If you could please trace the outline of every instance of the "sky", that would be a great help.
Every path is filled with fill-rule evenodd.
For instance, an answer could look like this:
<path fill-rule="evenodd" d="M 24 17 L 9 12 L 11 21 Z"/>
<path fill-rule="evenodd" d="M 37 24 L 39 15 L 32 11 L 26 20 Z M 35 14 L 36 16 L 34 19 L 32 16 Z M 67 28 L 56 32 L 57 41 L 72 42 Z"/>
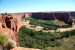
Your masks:
<path fill-rule="evenodd" d="M 0 0 L 0 13 L 5 12 L 37 12 L 50 11 L 75 11 L 75 0 Z"/>

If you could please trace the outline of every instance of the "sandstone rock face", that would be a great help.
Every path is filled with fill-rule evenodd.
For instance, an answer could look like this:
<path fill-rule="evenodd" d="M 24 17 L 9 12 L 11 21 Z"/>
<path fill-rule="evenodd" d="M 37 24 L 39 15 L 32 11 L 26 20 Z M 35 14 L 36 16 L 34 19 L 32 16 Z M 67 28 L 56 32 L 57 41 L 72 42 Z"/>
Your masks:
<path fill-rule="evenodd" d="M 22 17 L 24 14 L 13 13 L 11 14 L 0 14 L 0 35 L 1 33 L 7 35 L 9 39 L 15 40 L 17 43 L 18 46 L 17 34 L 19 30 L 19 29 L 22 25 Z"/>

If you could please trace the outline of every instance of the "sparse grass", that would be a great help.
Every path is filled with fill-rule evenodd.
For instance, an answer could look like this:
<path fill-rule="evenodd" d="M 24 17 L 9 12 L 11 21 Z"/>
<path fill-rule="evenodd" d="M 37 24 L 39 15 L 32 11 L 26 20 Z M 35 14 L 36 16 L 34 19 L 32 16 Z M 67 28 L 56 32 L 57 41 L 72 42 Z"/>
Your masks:
<path fill-rule="evenodd" d="M 6 35 L 4 35 L 0 34 L 0 45 L 4 45 L 7 41 L 8 40 Z"/>
<path fill-rule="evenodd" d="M 66 38 L 64 41 L 62 38 L 63 42 L 62 40 L 63 45 L 59 47 L 48 47 L 41 50 L 75 50 L 75 45 L 74 47 L 75 41 L 75 36 L 70 36 L 72 37 Z"/>

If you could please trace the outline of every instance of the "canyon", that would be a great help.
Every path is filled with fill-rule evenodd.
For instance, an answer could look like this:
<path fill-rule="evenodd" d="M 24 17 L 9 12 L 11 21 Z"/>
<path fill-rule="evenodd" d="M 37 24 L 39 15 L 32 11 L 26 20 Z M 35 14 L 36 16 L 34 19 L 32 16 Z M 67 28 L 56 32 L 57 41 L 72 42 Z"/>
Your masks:
<path fill-rule="evenodd" d="M 18 34 L 19 28 L 23 26 L 22 19 L 24 17 L 28 17 L 26 18 L 30 17 L 38 19 L 49 20 L 59 20 L 64 22 L 70 25 L 72 25 L 73 20 L 72 20 L 70 16 L 73 15 L 71 16 L 75 16 L 73 12 L 72 13 L 66 12 L 59 12 L 45 13 L 40 12 L 42 13 L 38 12 L 38 13 L 31 12 L 33 13 L 1 13 L 0 16 L 0 35 L 1 33 L 8 36 L 8 38 L 13 40 L 16 41 L 17 45 L 16 43 L 16 46 L 19 46 L 18 39 Z"/>

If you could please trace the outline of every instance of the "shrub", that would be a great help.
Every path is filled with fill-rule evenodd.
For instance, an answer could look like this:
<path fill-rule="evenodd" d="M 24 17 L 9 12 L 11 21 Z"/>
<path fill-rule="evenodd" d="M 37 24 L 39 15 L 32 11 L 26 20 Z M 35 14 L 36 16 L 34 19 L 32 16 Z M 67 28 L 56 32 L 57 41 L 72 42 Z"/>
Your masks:
<path fill-rule="evenodd" d="M 0 34 L 0 50 L 6 50 L 5 45 L 6 44 L 8 40 L 6 35 L 4 35 Z"/>
<path fill-rule="evenodd" d="M 62 26 L 63 28 L 67 28 L 71 27 L 71 26 L 67 24 Z"/>
<path fill-rule="evenodd" d="M 15 47 L 16 46 L 16 42 L 12 40 L 8 40 L 7 36 L 5 35 L 0 34 L 0 49 L 5 50 L 10 50 L 10 49 Z"/>
<path fill-rule="evenodd" d="M 7 41 L 8 40 L 6 35 L 1 35 L 0 33 L 0 45 L 4 45 Z"/>
<path fill-rule="evenodd" d="M 61 34 L 63 39 L 64 37 L 67 38 L 71 36 L 74 36 L 75 34 L 75 30 L 70 30 L 72 31 L 68 31 L 60 33 L 60 36 Z"/>
<path fill-rule="evenodd" d="M 44 26 L 44 30 L 57 30 L 57 27 L 51 26 Z"/>
<path fill-rule="evenodd" d="M 13 40 L 8 40 L 8 41 L 5 46 L 8 50 L 9 50 L 15 47 L 16 46 L 16 42 Z"/>

